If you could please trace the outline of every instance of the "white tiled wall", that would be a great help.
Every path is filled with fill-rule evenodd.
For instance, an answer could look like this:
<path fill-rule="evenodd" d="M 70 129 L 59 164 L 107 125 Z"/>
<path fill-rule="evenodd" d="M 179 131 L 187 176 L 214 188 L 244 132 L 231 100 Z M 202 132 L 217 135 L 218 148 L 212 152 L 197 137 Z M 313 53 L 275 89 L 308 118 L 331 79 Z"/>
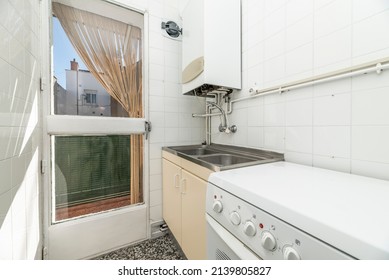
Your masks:
<path fill-rule="evenodd" d="M 162 35 L 161 28 L 161 22 L 164 21 L 172 20 L 181 26 L 181 20 L 179 14 L 180 6 L 186 1 L 170 0 L 151 0 L 147 1 L 141 0 L 120 0 L 125 4 L 148 10 L 149 14 L 149 80 L 149 118 L 152 123 L 152 131 L 150 135 L 149 147 L 150 151 L 150 216 L 151 222 L 162 221 L 162 181 L 161 158 L 161 148 L 164 146 L 175 145 L 198 144 L 205 140 L 205 121 L 202 119 L 196 119 L 192 118 L 192 113 L 203 113 L 205 108 L 204 100 L 189 96 L 182 96 L 181 91 L 181 42 L 179 41 L 170 39 Z"/>
<path fill-rule="evenodd" d="M 39 160 L 41 137 L 41 129 L 39 119 L 39 77 L 40 73 L 39 50 L 39 0 L 17 1 L 5 0 L 0 2 L 0 259 L 28 259 L 41 258 L 41 235 L 39 211 Z"/>
<path fill-rule="evenodd" d="M 213 142 L 222 143 L 274 150 L 284 153 L 287 161 L 369 176 L 389 180 L 389 79 L 389 72 L 385 71 L 379 75 L 375 73 L 295 90 L 282 94 L 273 94 L 234 104 L 234 111 L 229 117 L 231 124 L 239 124 L 237 133 L 233 135 L 220 134 L 215 130 L 220 120 L 213 118 Z M 382 58 L 389 57 L 389 1 L 375 0 L 371 1 L 331 0 L 242 0 L 242 30 L 243 90 L 234 94 L 233 98 L 247 96 L 249 87 L 265 88 Z"/>

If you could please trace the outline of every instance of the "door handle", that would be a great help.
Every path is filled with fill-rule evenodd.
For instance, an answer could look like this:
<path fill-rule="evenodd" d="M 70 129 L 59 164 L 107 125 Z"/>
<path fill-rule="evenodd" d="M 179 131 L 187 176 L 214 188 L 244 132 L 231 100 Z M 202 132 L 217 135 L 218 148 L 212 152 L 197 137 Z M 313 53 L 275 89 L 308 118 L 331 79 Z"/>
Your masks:
<path fill-rule="evenodd" d="M 174 186 L 175 188 L 179 188 L 181 186 L 178 184 L 179 178 L 179 174 L 175 174 L 174 179 Z"/>
<path fill-rule="evenodd" d="M 147 121 L 145 121 L 145 137 L 147 141 L 150 131 L 151 133 L 152 127 L 151 122 Z"/>
<path fill-rule="evenodd" d="M 186 194 L 187 192 L 186 180 L 184 177 L 181 181 L 181 185 L 182 187 L 181 192 L 182 194 Z"/>

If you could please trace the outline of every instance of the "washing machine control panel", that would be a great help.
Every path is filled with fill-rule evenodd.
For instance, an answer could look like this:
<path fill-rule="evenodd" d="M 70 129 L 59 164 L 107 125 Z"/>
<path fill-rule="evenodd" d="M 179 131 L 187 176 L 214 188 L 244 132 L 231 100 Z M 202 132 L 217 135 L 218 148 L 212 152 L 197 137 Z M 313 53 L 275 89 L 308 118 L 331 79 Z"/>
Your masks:
<path fill-rule="evenodd" d="M 207 190 L 207 198 L 206 205 L 207 213 L 210 215 L 220 224 L 254 252 L 262 259 L 285 259 L 289 260 L 310 259 L 351 259 L 351 257 L 319 240 L 295 227 L 285 222 L 262 209 L 260 205 L 253 205 L 214 185 L 209 182 Z"/>

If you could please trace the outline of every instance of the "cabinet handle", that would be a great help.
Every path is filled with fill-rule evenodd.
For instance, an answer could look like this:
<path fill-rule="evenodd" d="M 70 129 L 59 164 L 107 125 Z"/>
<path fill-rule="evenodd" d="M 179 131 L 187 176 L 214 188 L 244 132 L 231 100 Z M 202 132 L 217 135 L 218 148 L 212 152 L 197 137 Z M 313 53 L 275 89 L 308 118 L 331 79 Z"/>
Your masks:
<path fill-rule="evenodd" d="M 182 194 L 186 194 L 187 191 L 186 186 L 186 180 L 184 177 L 181 181 L 181 185 L 182 187 L 181 192 Z"/>
<path fill-rule="evenodd" d="M 178 182 L 179 180 L 179 174 L 175 174 L 174 179 L 174 184 L 175 188 L 179 188 L 180 186 Z"/>

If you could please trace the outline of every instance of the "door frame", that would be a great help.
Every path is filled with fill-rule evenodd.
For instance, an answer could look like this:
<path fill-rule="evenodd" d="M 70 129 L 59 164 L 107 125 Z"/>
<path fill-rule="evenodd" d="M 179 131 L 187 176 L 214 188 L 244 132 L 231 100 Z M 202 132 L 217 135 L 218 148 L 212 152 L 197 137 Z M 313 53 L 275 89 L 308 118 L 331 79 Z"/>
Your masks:
<path fill-rule="evenodd" d="M 42 161 L 41 194 L 43 223 L 42 227 L 43 235 L 43 259 L 81 259 L 90 258 L 127 245 L 150 238 L 149 187 L 149 143 L 144 138 L 143 197 L 144 203 L 130 206 L 80 218 L 53 224 L 51 216 L 52 200 L 51 182 L 52 178 L 51 161 L 51 136 L 57 134 L 50 124 L 58 120 L 66 126 L 67 117 L 51 115 L 53 111 L 51 99 L 53 86 L 53 58 L 52 47 L 53 43 L 52 12 L 52 0 L 47 1 L 41 1 L 41 56 L 42 60 L 41 85 L 41 96 L 42 144 L 41 157 Z M 123 9 L 143 14 L 143 28 L 142 32 L 143 46 L 143 60 L 142 67 L 143 77 L 142 84 L 143 90 L 144 118 L 138 121 L 144 121 L 149 118 L 148 105 L 149 44 L 148 40 L 149 24 L 149 16 L 146 10 L 124 4 L 116 1 L 106 0 L 100 0 L 100 3 L 111 4 L 113 9 Z M 119 128 L 129 123 L 134 124 L 133 120 L 118 118 Z M 57 244 L 50 238 L 55 233 L 65 241 Z M 104 238 L 90 238 L 97 232 L 108 235 Z M 111 134 L 125 134 L 122 128 L 118 129 Z M 81 244 L 91 246 L 94 250 L 80 248 Z M 79 3 L 82 1 L 60 0 L 59 2 Z M 114 118 L 103 118 L 107 122 L 112 122 Z M 141 131 L 139 124 L 135 130 Z M 97 131 L 91 131 L 86 134 L 93 134 Z M 137 223 L 135 227 L 130 225 L 133 222 Z M 87 122 L 88 116 L 83 118 Z M 87 241 L 83 236 L 89 237 Z M 100 117 L 90 117 L 101 119 Z M 118 225 L 123 225 L 119 229 Z"/>

